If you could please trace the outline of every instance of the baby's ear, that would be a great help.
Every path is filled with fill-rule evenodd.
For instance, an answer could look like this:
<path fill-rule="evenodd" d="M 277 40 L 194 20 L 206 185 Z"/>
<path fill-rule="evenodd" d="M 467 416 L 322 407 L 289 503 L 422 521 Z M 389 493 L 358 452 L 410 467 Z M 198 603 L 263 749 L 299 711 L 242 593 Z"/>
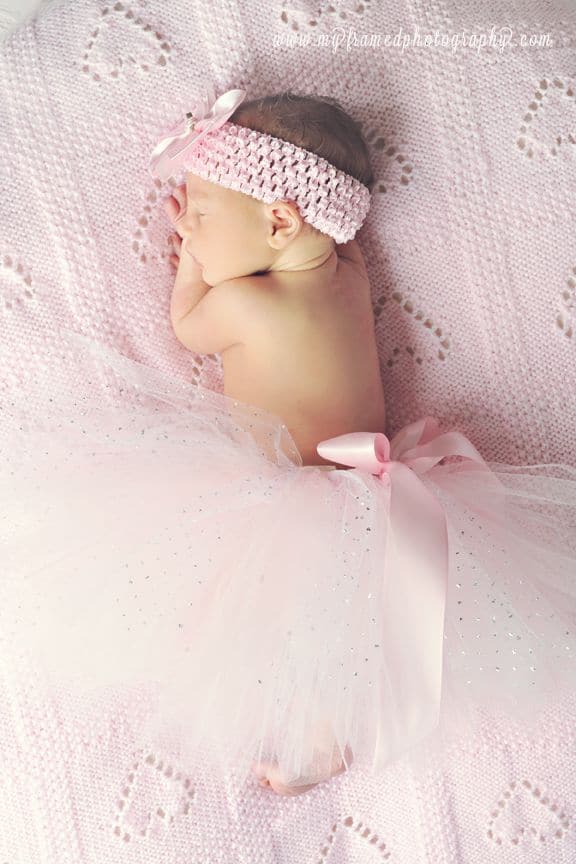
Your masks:
<path fill-rule="evenodd" d="M 280 199 L 264 205 L 268 225 L 267 242 L 273 248 L 277 250 L 287 246 L 306 225 L 297 203 L 289 199 Z"/>

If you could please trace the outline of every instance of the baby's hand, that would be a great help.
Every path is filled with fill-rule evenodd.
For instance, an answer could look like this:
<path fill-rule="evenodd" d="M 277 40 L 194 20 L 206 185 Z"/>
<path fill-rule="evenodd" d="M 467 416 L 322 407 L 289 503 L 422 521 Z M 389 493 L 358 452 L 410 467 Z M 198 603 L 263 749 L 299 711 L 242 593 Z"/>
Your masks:
<path fill-rule="evenodd" d="M 180 261 L 182 241 L 181 237 L 177 233 L 169 234 L 168 241 L 173 251 L 169 258 L 169 262 L 173 267 L 177 269 L 179 265 Z"/>
<path fill-rule="evenodd" d="M 164 203 L 165 210 L 171 222 L 181 238 L 184 236 L 180 227 L 179 229 L 179 223 L 186 211 L 187 205 L 186 184 L 182 184 L 175 188 L 173 193 Z"/>
<path fill-rule="evenodd" d="M 164 203 L 165 210 L 174 228 L 177 233 L 169 235 L 168 240 L 172 247 L 172 253 L 169 257 L 169 263 L 177 269 L 176 278 L 178 282 L 195 282 L 202 281 L 202 269 L 184 247 L 184 255 L 182 255 L 182 240 L 185 240 L 183 217 L 186 212 L 187 204 L 186 183 L 175 188 L 173 194 Z"/>

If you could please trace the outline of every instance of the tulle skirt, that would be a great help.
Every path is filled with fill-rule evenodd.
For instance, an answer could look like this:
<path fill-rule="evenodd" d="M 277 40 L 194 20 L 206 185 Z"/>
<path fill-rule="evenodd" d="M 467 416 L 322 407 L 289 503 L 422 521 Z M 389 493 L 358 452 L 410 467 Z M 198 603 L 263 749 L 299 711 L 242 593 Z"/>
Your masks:
<path fill-rule="evenodd" d="M 448 458 L 438 461 L 404 446 L 409 438 L 434 429 L 433 418 L 423 418 L 398 433 L 378 460 L 350 459 L 351 449 L 342 449 L 345 471 L 306 465 L 281 418 L 208 389 L 171 378 L 99 344 L 78 340 L 147 397 L 142 405 L 83 411 L 81 398 L 58 410 L 43 432 L 28 429 L 5 443 L 11 459 L 2 469 L 0 638 L 15 659 L 32 657 L 58 684 L 93 692 L 154 682 L 158 699 L 147 724 L 148 731 L 175 723 L 191 751 L 206 743 L 248 768 L 259 758 L 275 758 L 290 784 L 322 780 L 335 752 L 375 773 L 420 742 L 444 741 L 473 723 L 484 706 L 512 714 L 519 724 L 532 722 L 551 694 L 576 683 L 576 468 L 565 464 L 511 465 L 455 457 L 453 429 L 444 434 Z"/>

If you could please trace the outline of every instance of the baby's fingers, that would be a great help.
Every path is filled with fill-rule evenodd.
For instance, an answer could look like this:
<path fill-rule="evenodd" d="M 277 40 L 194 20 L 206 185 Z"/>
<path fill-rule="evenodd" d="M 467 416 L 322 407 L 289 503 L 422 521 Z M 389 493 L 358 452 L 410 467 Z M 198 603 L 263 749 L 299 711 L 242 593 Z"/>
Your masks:
<path fill-rule="evenodd" d="M 178 202 L 172 196 L 164 202 L 164 207 L 165 211 L 169 218 L 171 223 L 174 225 L 180 215 L 180 208 Z"/>
<path fill-rule="evenodd" d="M 186 188 L 184 183 L 174 189 L 173 193 L 164 203 L 165 210 L 172 224 L 175 224 L 178 219 L 183 215 L 186 209 Z"/>
<path fill-rule="evenodd" d="M 168 244 L 172 247 L 173 253 L 169 257 L 169 261 L 171 265 L 177 268 L 179 264 L 181 251 L 182 239 L 178 234 L 170 234 L 168 237 Z"/>

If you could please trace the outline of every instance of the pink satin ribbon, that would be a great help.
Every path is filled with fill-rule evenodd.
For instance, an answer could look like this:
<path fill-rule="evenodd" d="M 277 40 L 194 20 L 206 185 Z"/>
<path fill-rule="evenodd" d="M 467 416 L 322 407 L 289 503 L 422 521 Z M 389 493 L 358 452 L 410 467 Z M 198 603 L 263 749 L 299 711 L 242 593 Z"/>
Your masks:
<path fill-rule="evenodd" d="M 216 99 L 213 88 L 208 88 L 206 92 L 200 95 L 193 104 L 193 110 L 187 113 L 186 118 L 165 132 L 151 153 L 149 164 L 149 173 L 164 182 L 183 170 L 187 155 L 209 131 L 219 128 L 230 117 L 245 98 L 247 92 L 238 88 L 228 91 Z"/>
<path fill-rule="evenodd" d="M 459 431 L 440 432 L 437 419 L 427 416 L 406 426 L 390 441 L 384 433 L 357 432 L 340 435 L 320 442 L 316 451 L 325 459 L 369 472 L 390 486 L 390 509 L 385 544 L 382 642 L 389 674 L 380 713 L 387 718 L 386 740 L 380 740 L 373 760 L 391 758 L 426 737 L 438 724 L 441 702 L 445 604 L 448 580 L 448 538 L 446 516 L 438 499 L 417 476 L 430 471 L 445 456 L 459 455 L 475 461 L 478 469 L 488 474 L 495 494 L 502 487 L 471 442 Z M 457 472 L 460 465 L 448 466 Z"/>

